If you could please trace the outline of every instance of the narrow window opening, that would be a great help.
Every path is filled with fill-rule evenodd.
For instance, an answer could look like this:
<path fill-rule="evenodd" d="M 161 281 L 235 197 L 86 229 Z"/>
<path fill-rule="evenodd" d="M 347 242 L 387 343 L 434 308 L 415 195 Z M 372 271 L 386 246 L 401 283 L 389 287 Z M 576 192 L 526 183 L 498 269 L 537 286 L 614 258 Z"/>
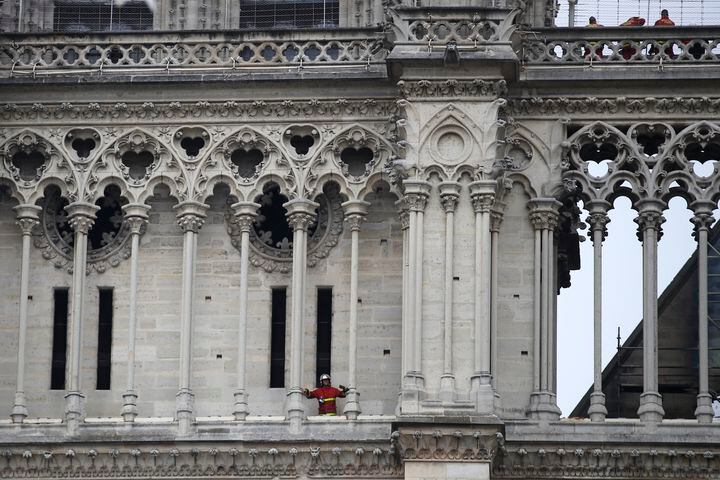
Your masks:
<path fill-rule="evenodd" d="M 112 334 L 113 312 L 113 288 L 99 288 L 99 295 L 98 339 L 97 366 L 97 379 L 96 390 L 110 390 L 111 366 L 111 354 Z"/>
<path fill-rule="evenodd" d="M 51 390 L 65 390 L 65 377 L 67 338 L 68 310 L 68 288 L 55 288 L 53 292 L 54 298 L 53 323 L 52 357 L 51 370 Z"/>
<path fill-rule="evenodd" d="M 316 360 L 316 384 L 320 385 L 319 378 L 324 373 L 330 374 L 331 370 L 331 348 L 332 326 L 332 288 L 326 287 L 322 287 L 317 289 L 317 337 Z"/>
<path fill-rule="evenodd" d="M 286 287 L 277 287 L 272 289 L 271 304 L 271 354 L 270 377 L 270 388 L 284 388 L 285 384 L 285 346 L 286 324 Z"/>

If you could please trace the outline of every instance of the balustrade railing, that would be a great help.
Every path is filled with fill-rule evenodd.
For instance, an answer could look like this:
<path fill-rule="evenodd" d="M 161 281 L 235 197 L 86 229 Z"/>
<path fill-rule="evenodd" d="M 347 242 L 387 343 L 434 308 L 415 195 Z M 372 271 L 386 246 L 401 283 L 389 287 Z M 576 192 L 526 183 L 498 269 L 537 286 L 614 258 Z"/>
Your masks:
<path fill-rule="evenodd" d="M 353 30 L 349 32 L 339 31 L 304 37 L 295 32 L 274 32 L 272 40 L 251 36 L 247 39 L 198 34 L 179 39 L 167 33 L 123 34 L 83 36 L 31 35 L 14 35 L 0 36 L 0 71 L 12 75 L 30 71 L 37 73 L 48 70 L 96 69 L 103 70 L 144 70 L 163 69 L 170 71 L 177 68 L 202 70 L 233 69 L 255 66 L 259 67 L 316 65 L 323 64 L 367 65 L 384 60 L 386 52 L 372 30 Z"/>
<path fill-rule="evenodd" d="M 710 63 L 720 61 L 720 27 L 602 27 L 600 28 L 549 28 L 523 32 L 521 42 L 521 57 L 525 64 L 549 64 L 566 65 L 582 63 L 620 64 L 633 63 Z"/>

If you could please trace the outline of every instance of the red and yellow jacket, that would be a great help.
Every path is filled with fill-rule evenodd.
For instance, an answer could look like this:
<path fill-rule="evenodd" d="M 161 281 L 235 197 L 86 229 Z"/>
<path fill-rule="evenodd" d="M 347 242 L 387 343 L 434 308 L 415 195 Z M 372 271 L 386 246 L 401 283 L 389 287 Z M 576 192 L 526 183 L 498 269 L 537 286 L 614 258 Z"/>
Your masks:
<path fill-rule="evenodd" d="M 307 393 L 307 398 L 314 398 L 318 399 L 319 405 L 319 415 L 327 415 L 331 416 L 336 415 L 336 398 L 345 398 L 345 394 L 343 390 L 330 386 L 326 387 L 320 387 Z"/>

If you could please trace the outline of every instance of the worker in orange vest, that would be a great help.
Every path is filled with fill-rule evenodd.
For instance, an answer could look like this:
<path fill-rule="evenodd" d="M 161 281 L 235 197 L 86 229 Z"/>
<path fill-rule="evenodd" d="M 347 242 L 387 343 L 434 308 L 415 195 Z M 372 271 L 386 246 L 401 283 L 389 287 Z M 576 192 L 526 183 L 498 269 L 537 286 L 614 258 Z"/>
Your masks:
<path fill-rule="evenodd" d="M 626 61 L 630 59 L 636 54 L 636 49 L 630 44 L 626 43 L 622 47 L 620 51 L 621 54 Z M 643 26 L 645 23 L 645 18 L 634 16 L 619 25 L 620 26 Z"/>

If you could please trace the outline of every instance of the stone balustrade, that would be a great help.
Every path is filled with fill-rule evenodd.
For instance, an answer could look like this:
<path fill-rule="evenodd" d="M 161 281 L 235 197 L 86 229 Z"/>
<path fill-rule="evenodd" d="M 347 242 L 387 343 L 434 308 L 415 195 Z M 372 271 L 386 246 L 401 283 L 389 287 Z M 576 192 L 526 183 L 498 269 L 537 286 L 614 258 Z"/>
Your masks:
<path fill-rule="evenodd" d="M 521 60 L 529 65 L 548 64 L 564 65 L 593 63 L 606 64 L 649 63 L 712 63 L 720 60 L 720 27 L 604 27 L 600 28 L 546 28 L 523 32 L 522 39 Z"/>

